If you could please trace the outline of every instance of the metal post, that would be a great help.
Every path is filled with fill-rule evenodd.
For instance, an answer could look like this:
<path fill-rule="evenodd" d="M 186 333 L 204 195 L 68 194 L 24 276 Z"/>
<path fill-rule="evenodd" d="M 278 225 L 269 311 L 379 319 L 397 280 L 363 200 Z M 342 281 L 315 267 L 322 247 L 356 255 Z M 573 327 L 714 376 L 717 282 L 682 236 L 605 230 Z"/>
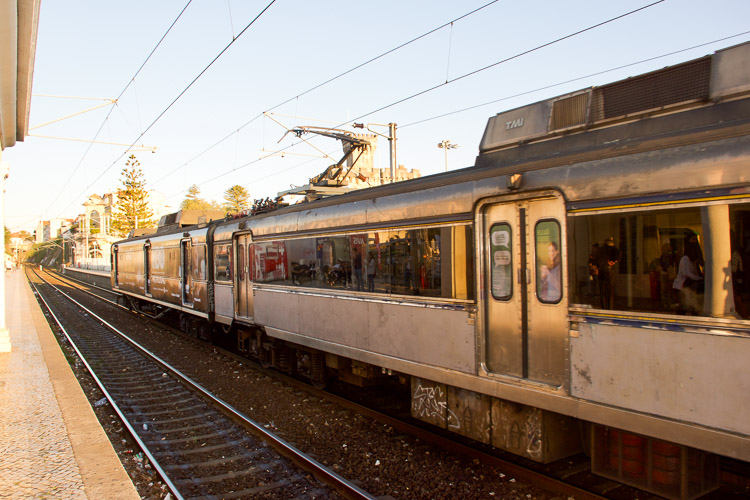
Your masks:
<path fill-rule="evenodd" d="M 3 268 L 0 272 L 0 352 L 11 352 L 11 344 L 9 332 L 6 326 L 6 315 L 5 300 L 6 296 L 5 289 L 5 262 L 3 261 Z M 5 180 L 7 179 L 9 171 L 9 163 L 0 161 L 0 224 L 5 229 Z M 3 237 L 0 247 L 0 253 L 5 259 L 5 238 Z"/>
<path fill-rule="evenodd" d="M 396 148 L 396 131 L 397 123 L 389 123 L 388 125 L 382 124 L 370 123 L 366 125 L 367 130 L 382 137 L 386 137 L 389 141 L 390 155 L 390 171 L 391 183 L 395 183 L 395 178 L 397 165 Z M 389 127 L 389 133 L 387 136 L 370 128 L 372 126 L 385 126 Z M 351 125 L 355 128 L 365 128 L 364 123 L 355 123 Z"/>
<path fill-rule="evenodd" d="M 456 144 L 452 144 L 449 140 L 444 140 L 437 144 L 438 149 L 439 148 L 443 148 L 445 151 L 445 170 L 447 173 L 448 169 L 448 149 L 454 149 L 459 147 L 460 146 Z"/>
<path fill-rule="evenodd" d="M 389 123 L 389 135 L 390 157 L 390 167 L 391 183 L 395 183 L 395 178 L 397 165 L 396 152 L 396 123 Z"/>

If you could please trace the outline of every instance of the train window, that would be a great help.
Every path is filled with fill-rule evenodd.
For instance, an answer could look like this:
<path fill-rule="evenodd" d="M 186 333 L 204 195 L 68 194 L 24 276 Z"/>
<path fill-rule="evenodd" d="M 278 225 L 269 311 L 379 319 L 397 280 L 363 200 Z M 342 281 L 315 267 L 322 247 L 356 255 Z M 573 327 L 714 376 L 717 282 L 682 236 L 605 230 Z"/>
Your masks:
<path fill-rule="evenodd" d="M 575 303 L 595 308 L 719 317 L 747 317 L 748 269 L 750 242 L 750 204 L 699 206 L 625 213 L 610 213 L 570 217 L 568 239 L 569 287 Z"/>
<path fill-rule="evenodd" d="M 215 245 L 214 250 L 214 264 L 215 266 L 214 273 L 216 281 L 232 281 L 231 256 L 231 244 L 224 244 L 222 245 Z"/>
<path fill-rule="evenodd" d="M 535 244 L 536 294 L 539 300 L 544 303 L 558 303 L 562 297 L 562 269 L 561 262 L 562 254 L 560 242 L 561 234 L 559 223 L 553 219 L 537 222 L 535 229 Z"/>
<path fill-rule="evenodd" d="M 191 246 L 191 266 L 192 278 L 195 280 L 206 280 L 206 245 Z"/>
<path fill-rule="evenodd" d="M 252 262 L 252 277 L 253 281 L 261 283 L 292 284 L 289 280 L 288 265 L 289 260 L 287 246 L 289 242 L 277 241 L 271 242 L 255 242 L 249 249 Z"/>
<path fill-rule="evenodd" d="M 254 278 L 256 282 L 315 288 L 331 288 L 376 293 L 418 295 L 464 299 L 473 298 L 472 230 L 468 225 L 446 227 L 375 231 L 338 236 L 323 236 L 276 241 L 255 242 L 253 259 L 255 267 Z"/>
<path fill-rule="evenodd" d="M 238 244 L 238 278 L 241 282 L 245 280 L 245 265 L 246 259 L 245 252 L 243 244 Z"/>
<path fill-rule="evenodd" d="M 496 300 L 505 301 L 512 299 L 513 287 L 512 271 L 513 267 L 512 256 L 512 234 L 510 225 L 506 223 L 494 224 L 490 229 L 490 239 L 489 258 L 491 263 L 490 268 L 490 278 L 492 295 Z"/>

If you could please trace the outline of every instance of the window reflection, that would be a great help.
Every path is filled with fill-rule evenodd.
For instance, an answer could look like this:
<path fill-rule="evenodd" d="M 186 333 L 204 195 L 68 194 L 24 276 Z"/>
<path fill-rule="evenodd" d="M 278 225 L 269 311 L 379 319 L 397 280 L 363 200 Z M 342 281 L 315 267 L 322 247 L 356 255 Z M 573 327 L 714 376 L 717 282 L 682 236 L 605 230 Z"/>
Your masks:
<path fill-rule="evenodd" d="M 750 256 L 750 209 L 746 204 L 668 209 L 633 213 L 599 214 L 569 218 L 569 286 L 573 302 L 595 308 L 720 317 L 747 317 L 747 263 Z"/>
<path fill-rule="evenodd" d="M 256 242 L 253 246 L 255 270 L 254 280 L 258 282 L 317 288 L 331 288 L 373 293 L 415 295 L 467 299 L 473 297 L 472 233 L 468 225 L 450 227 L 379 231 L 338 236 L 302 238 L 280 241 Z"/>
<path fill-rule="evenodd" d="M 229 244 L 224 244 L 214 246 L 215 280 L 218 281 L 232 281 L 231 253 L 230 251 L 231 245 Z"/>
<path fill-rule="evenodd" d="M 513 282 L 512 275 L 513 271 L 512 252 L 512 234 L 510 225 L 506 223 L 494 224 L 490 229 L 490 269 L 491 291 L 494 298 L 498 300 L 506 301 L 512 299 L 513 289 Z"/>
<path fill-rule="evenodd" d="M 191 277 L 196 280 L 206 280 L 206 245 L 191 246 Z"/>
<path fill-rule="evenodd" d="M 535 233 L 536 261 L 536 292 L 540 302 L 551 303 L 559 302 L 562 297 L 562 290 L 561 285 L 562 277 L 560 231 L 560 227 L 557 221 L 541 221 L 536 224 Z"/>

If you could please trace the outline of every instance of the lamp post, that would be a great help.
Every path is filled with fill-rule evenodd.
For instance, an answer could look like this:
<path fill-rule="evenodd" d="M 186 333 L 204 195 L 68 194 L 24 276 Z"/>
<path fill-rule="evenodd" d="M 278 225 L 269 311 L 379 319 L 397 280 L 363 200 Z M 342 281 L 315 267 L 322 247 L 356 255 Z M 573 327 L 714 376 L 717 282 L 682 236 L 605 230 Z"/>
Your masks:
<path fill-rule="evenodd" d="M 448 150 L 451 149 L 455 149 L 459 147 L 459 145 L 457 144 L 453 144 L 448 140 L 443 140 L 443 141 L 437 144 L 438 148 L 442 148 L 445 149 L 445 170 L 447 173 L 448 169 Z"/>
<path fill-rule="evenodd" d="M 384 124 L 370 123 L 366 124 L 360 123 L 354 123 L 351 127 L 363 129 L 367 127 L 367 130 L 375 134 L 386 138 L 389 140 L 390 154 L 390 169 L 391 183 L 395 182 L 396 156 L 396 130 L 397 124 L 395 123 Z M 389 128 L 389 134 L 387 135 L 378 132 L 371 129 L 370 126 L 380 126 Z"/>

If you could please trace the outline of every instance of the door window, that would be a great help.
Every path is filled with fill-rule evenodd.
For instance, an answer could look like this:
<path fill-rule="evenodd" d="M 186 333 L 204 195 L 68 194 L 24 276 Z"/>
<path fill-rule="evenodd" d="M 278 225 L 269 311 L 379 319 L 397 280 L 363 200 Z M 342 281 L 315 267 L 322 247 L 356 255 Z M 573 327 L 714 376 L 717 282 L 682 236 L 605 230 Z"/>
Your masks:
<path fill-rule="evenodd" d="M 553 220 L 544 220 L 537 223 L 535 229 L 535 245 L 536 253 L 535 257 L 536 275 L 536 294 L 539 300 L 544 303 L 558 303 L 562 297 L 562 276 L 560 234 L 560 227 L 558 222 Z"/>
<path fill-rule="evenodd" d="M 237 272 L 239 281 L 244 281 L 245 271 L 245 253 L 243 244 L 238 244 L 238 268 Z"/>
<path fill-rule="evenodd" d="M 490 278 L 492 295 L 495 300 L 506 301 L 511 299 L 513 292 L 513 286 L 512 271 L 513 267 L 512 256 L 512 236 L 510 224 L 505 223 L 495 224 L 490 228 Z"/>

